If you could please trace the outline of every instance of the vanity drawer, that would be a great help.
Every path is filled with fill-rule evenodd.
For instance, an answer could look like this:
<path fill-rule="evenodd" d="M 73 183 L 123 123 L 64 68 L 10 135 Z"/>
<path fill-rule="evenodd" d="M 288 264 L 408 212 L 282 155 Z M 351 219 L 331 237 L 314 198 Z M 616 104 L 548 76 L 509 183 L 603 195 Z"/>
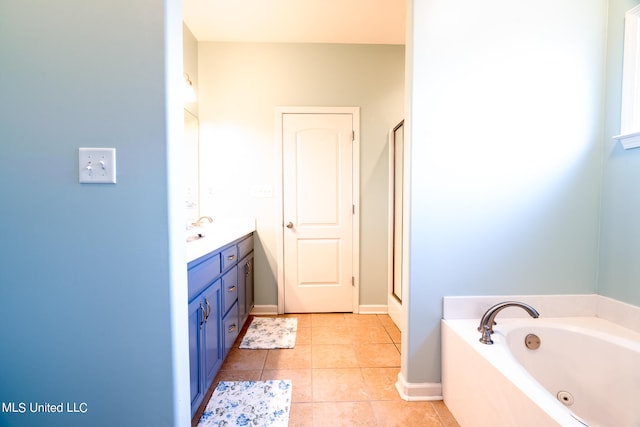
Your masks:
<path fill-rule="evenodd" d="M 254 239 L 253 234 L 250 236 L 238 243 L 238 259 L 242 259 L 252 251 L 253 251 L 254 243 Z"/>
<path fill-rule="evenodd" d="M 226 356 L 232 347 L 235 341 L 238 336 L 240 328 L 239 322 L 238 311 L 238 306 L 236 302 L 226 315 L 223 320 L 223 337 L 224 353 Z"/>
<path fill-rule="evenodd" d="M 188 269 L 188 287 L 189 301 L 201 291 L 219 275 L 221 271 L 221 261 L 220 254 L 216 252 L 216 254 L 206 259 L 200 263 Z"/>
<path fill-rule="evenodd" d="M 238 260 L 237 245 L 233 245 L 228 248 L 222 251 L 222 267 L 223 271 L 232 265 L 234 265 Z"/>
<path fill-rule="evenodd" d="M 237 266 L 235 266 L 222 276 L 222 291 L 223 309 L 223 313 L 226 313 L 233 304 L 237 301 L 238 297 L 238 289 Z"/>

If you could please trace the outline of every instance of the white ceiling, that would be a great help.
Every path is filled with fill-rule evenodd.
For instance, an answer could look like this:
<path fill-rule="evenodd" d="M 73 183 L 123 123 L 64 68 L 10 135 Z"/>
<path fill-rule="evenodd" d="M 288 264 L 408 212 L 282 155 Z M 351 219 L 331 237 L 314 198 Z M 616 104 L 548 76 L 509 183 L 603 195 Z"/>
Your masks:
<path fill-rule="evenodd" d="M 405 0 L 183 0 L 183 11 L 184 21 L 198 41 L 269 42 L 329 43 L 382 44 L 405 44 Z"/>

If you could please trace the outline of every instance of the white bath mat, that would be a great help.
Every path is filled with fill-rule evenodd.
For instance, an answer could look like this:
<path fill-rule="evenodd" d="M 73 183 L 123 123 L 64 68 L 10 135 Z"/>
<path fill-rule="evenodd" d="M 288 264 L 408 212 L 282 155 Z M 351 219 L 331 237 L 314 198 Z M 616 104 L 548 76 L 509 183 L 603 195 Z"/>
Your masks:
<path fill-rule="evenodd" d="M 259 426 L 286 427 L 288 423 L 292 391 L 292 382 L 287 380 L 220 382 L 214 391 L 199 422 L 197 427 L 246 426 Z"/>
<path fill-rule="evenodd" d="M 297 327 L 297 318 L 255 317 L 252 321 L 243 338 L 239 348 L 242 349 L 265 349 L 294 348 L 295 344 Z"/>

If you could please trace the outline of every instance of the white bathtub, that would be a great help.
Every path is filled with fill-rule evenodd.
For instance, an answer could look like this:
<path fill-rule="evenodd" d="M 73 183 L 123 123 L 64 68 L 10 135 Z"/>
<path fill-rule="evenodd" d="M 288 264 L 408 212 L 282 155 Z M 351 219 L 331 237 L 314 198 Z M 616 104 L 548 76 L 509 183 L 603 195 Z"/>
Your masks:
<path fill-rule="evenodd" d="M 640 334 L 597 317 L 525 318 L 502 318 L 498 314 L 492 337 L 494 345 L 479 343 L 480 333 L 476 330 L 479 319 L 442 320 L 442 380 L 444 401 L 462 427 L 499 426 L 538 426 L 640 427 Z M 531 333 L 537 335 L 542 343 L 538 349 L 530 350 L 525 345 L 525 336 Z M 565 400 L 570 406 L 561 403 L 559 399 Z"/>

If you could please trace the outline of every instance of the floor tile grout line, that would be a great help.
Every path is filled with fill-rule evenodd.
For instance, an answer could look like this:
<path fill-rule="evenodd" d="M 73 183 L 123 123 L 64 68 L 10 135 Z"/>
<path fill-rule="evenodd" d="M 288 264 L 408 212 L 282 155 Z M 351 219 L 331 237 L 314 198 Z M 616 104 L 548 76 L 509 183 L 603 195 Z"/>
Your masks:
<path fill-rule="evenodd" d="M 317 425 L 314 414 L 316 405 L 324 403 L 363 402 L 367 403 L 373 417 L 372 421 L 375 420 L 375 426 L 381 426 L 384 422 L 385 416 L 373 409 L 376 402 L 392 402 L 396 399 L 384 399 L 374 398 L 369 393 L 370 389 L 366 385 L 364 378 L 364 369 L 394 369 L 399 370 L 401 366 L 364 366 L 358 361 L 358 367 L 321 367 L 297 368 L 277 367 L 273 370 L 286 369 L 295 369 L 308 370 L 310 375 L 309 387 L 310 387 L 311 402 L 292 402 L 292 404 L 308 404 L 312 409 L 310 415 L 311 425 Z M 367 394 L 366 400 L 344 401 L 329 400 L 320 402 L 315 402 L 314 383 L 314 377 L 313 372 L 318 370 L 325 369 L 337 370 L 338 369 L 354 369 L 358 369 L 362 383 L 365 384 L 365 390 Z M 395 342 L 389 328 L 386 327 L 384 323 L 380 321 L 380 317 L 377 314 L 378 320 L 377 325 L 381 325 L 384 329 L 391 342 L 378 343 L 376 342 L 362 342 L 358 344 L 363 347 L 368 345 L 383 344 L 392 344 L 400 355 L 401 353 L 400 342 Z M 268 349 L 262 362 L 262 366 L 259 370 L 259 378 L 264 379 L 265 372 L 268 371 L 267 366 L 267 362 L 272 352 Z M 430 401 L 429 406 L 436 417 L 438 425 L 443 427 L 447 425 L 442 415 Z M 333 345 L 331 344 L 314 344 L 310 335 L 310 342 L 307 344 L 310 348 L 310 358 L 313 353 L 313 349 L 319 345 Z M 310 330 L 314 328 L 311 316 L 308 322 Z M 316 323 L 316 327 L 327 327 L 327 325 L 320 325 Z M 353 346 L 357 344 L 353 342 L 350 344 L 342 344 Z M 347 318 L 343 313 L 341 316 L 343 320 Z M 360 326 L 372 326 L 367 323 Z M 352 323 L 351 326 L 357 326 Z M 394 330 L 393 334 L 397 334 Z M 380 416 L 382 416 L 382 422 Z"/>
<path fill-rule="evenodd" d="M 441 412 L 437 410 L 435 406 L 431 401 L 430 403 L 433 410 L 436 414 L 441 425 L 444 426 L 445 426 L 445 422 L 440 413 Z"/>

